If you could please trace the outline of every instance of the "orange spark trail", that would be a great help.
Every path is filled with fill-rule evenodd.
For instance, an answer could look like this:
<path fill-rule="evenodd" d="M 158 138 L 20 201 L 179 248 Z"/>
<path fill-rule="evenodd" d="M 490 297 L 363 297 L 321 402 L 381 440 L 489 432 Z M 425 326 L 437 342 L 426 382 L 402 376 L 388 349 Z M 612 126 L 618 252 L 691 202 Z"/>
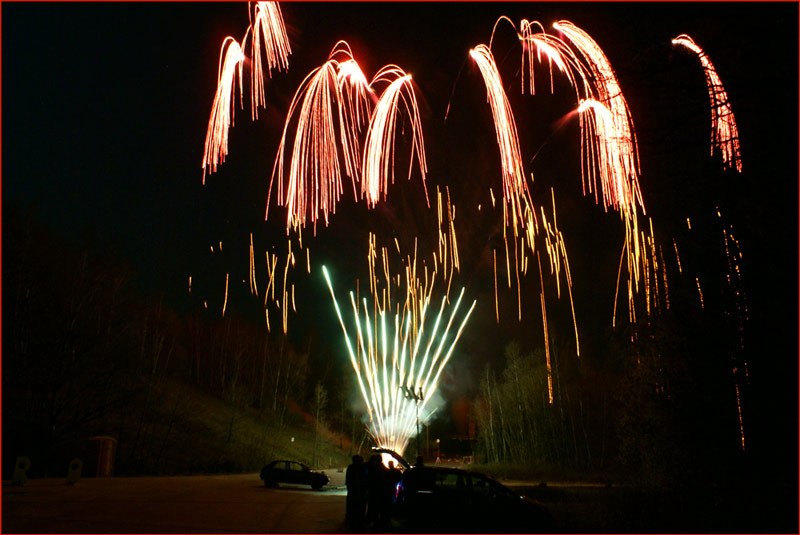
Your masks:
<path fill-rule="evenodd" d="M 412 135 L 411 161 L 409 167 L 409 180 L 412 172 L 414 158 L 416 157 L 424 186 L 427 169 L 421 121 L 412 82 L 411 76 L 395 65 L 387 65 L 377 73 L 370 84 L 370 89 L 379 84 L 387 84 L 373 112 L 366 139 L 363 160 L 362 196 L 366 198 L 368 205 L 374 207 L 382 195 L 385 201 L 389 181 L 394 184 L 394 152 L 397 115 L 402 105 L 410 119 Z M 430 207 L 426 188 L 425 190 L 426 201 Z"/>
<path fill-rule="evenodd" d="M 742 172 L 741 154 L 738 131 L 734 115 L 725 89 L 711 61 L 702 49 L 687 34 L 682 34 L 672 40 L 672 44 L 682 46 L 697 54 L 703 68 L 708 88 L 711 111 L 711 156 L 717 151 L 721 152 L 724 169 L 735 168 L 737 172 Z"/>
<path fill-rule="evenodd" d="M 470 56 L 475 60 L 482 74 L 487 90 L 487 98 L 492 111 L 497 140 L 500 151 L 503 177 L 503 191 L 505 201 L 510 205 L 510 209 L 505 212 L 505 225 L 513 227 L 516 237 L 518 225 L 523 225 L 525 220 L 525 211 L 531 204 L 530 196 L 524 175 L 516 126 L 513 114 L 509 103 L 493 56 L 490 49 L 485 44 L 481 44 L 470 50 Z"/>
<path fill-rule="evenodd" d="M 259 105 L 265 108 L 265 99 L 263 75 L 262 48 L 267 60 L 267 73 L 271 77 L 271 69 L 288 70 L 288 56 L 291 51 L 280 8 L 277 2 L 260 1 L 255 3 L 255 10 L 251 13 L 252 47 L 251 89 L 252 93 L 251 104 L 251 113 L 253 120 L 258 117 L 257 109 Z"/>
<path fill-rule="evenodd" d="M 245 57 L 239 44 L 233 37 L 228 36 L 224 39 L 220 53 L 217 87 L 208 124 L 204 150 L 203 169 L 203 184 L 205 184 L 205 177 L 209 167 L 211 172 L 216 172 L 217 166 L 224 161 L 228 151 L 228 130 L 233 123 L 234 113 L 234 92 L 236 84 L 236 76 L 238 72 L 240 95 L 240 102 L 243 94 L 242 81 L 243 64 Z"/>
<path fill-rule="evenodd" d="M 615 137 L 603 141 L 612 145 L 611 149 L 616 155 L 615 165 L 623 176 L 613 176 L 610 185 L 607 179 L 603 189 L 604 207 L 612 206 L 624 212 L 630 210 L 635 212 L 635 205 L 637 201 L 644 211 L 638 180 L 639 169 L 637 144 L 631 116 L 625 99 L 611 64 L 597 43 L 584 31 L 568 21 L 562 20 L 553 25 L 554 29 L 563 33 L 569 43 L 574 46 L 591 76 L 591 82 L 596 94 L 596 100 L 610 112 L 615 128 Z"/>
<path fill-rule="evenodd" d="M 553 392 L 552 375 L 549 342 L 546 311 L 543 280 L 540 256 L 537 250 L 537 259 L 539 271 L 541 288 L 540 297 L 542 313 L 544 337 L 545 346 L 546 364 L 548 384 L 548 398 L 549 404 L 553 405 Z"/>
<path fill-rule="evenodd" d="M 357 141 L 364 109 L 368 109 L 371 102 L 368 97 L 369 89 L 366 79 L 354 59 L 347 43 L 340 41 L 334 48 L 325 63 L 311 72 L 300 85 L 291 103 L 272 174 L 269 191 L 271 196 L 273 183 L 277 177 L 278 203 L 287 207 L 287 231 L 304 227 L 308 217 L 315 226 L 321 212 L 327 226 L 329 213 L 335 212 L 335 205 L 342 192 L 341 173 L 336 129 L 333 116 L 338 110 L 339 136 L 343 149 L 346 174 L 352 179 L 354 192 L 357 178 L 360 149 Z M 284 187 L 284 158 L 289 126 L 296 113 L 297 123 L 286 186 Z M 269 208 L 269 197 L 266 216 Z"/>
<path fill-rule="evenodd" d="M 639 288 L 640 270 L 645 278 L 650 274 L 646 258 L 649 250 L 655 266 L 655 242 L 646 238 L 639 230 L 638 210 L 645 214 L 639 183 L 639 158 L 632 117 L 610 62 L 598 45 L 587 33 L 568 21 L 559 21 L 553 25 L 562 37 L 547 35 L 540 23 L 522 20 L 519 38 L 523 44 L 523 92 L 525 88 L 525 75 L 527 66 L 529 92 L 534 93 L 534 50 L 538 59 L 546 58 L 551 68 L 551 92 L 553 64 L 567 77 L 574 89 L 579 105 L 577 109 L 581 125 L 582 180 L 585 194 L 594 193 L 596 203 L 602 201 L 604 208 L 618 211 L 624 223 L 626 237 L 622 255 L 627 254 L 629 313 L 634 318 L 633 300 Z M 648 292 L 647 302 L 649 311 L 650 301 Z"/>

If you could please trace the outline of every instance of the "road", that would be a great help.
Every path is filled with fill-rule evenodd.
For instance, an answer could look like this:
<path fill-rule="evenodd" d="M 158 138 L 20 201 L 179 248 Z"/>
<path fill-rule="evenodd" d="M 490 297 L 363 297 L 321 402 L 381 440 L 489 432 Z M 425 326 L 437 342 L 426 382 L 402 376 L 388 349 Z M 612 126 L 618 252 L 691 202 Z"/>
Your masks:
<path fill-rule="evenodd" d="M 236 475 L 115 478 L 84 478 L 74 485 L 68 485 L 65 479 L 32 479 L 23 487 L 15 487 L 3 481 L 2 494 L 2 523 L 0 529 L 4 533 L 344 533 L 346 529 L 344 522 L 346 492 L 344 488 L 344 472 L 326 471 L 332 481 L 320 491 L 314 491 L 307 487 L 284 485 L 277 489 L 263 487 L 257 473 Z"/>

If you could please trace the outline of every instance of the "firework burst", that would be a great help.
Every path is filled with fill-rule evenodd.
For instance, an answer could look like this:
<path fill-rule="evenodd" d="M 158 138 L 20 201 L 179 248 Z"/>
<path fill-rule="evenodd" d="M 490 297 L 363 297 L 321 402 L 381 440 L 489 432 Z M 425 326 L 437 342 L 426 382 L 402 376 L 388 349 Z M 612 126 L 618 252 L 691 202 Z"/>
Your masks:
<path fill-rule="evenodd" d="M 203 172 L 203 184 L 205 184 L 205 176 L 208 169 L 212 172 L 216 172 L 217 166 L 224 161 L 228 151 L 228 136 L 229 128 L 233 123 L 235 108 L 235 93 L 237 74 L 239 83 L 240 102 L 243 95 L 242 81 L 243 65 L 245 57 L 239 44 L 233 37 L 227 36 L 223 42 L 220 53 L 217 87 L 209 120 L 204 149 Z"/>
<path fill-rule="evenodd" d="M 672 44 L 687 48 L 697 55 L 703 68 L 708 88 L 711 111 L 711 156 L 716 152 L 721 153 L 724 169 L 732 169 L 742 172 L 741 152 L 739 142 L 739 135 L 734 115 L 725 89 L 712 63 L 706 54 L 693 40 L 689 35 L 682 34 L 672 40 Z"/>
<path fill-rule="evenodd" d="M 264 2 L 255 2 L 254 10 L 250 13 L 251 21 L 250 28 L 252 32 L 252 50 L 251 89 L 252 93 L 251 106 L 252 117 L 256 120 L 258 106 L 265 107 L 265 100 L 262 55 L 265 55 L 267 62 L 267 73 L 271 77 L 271 69 L 288 70 L 288 57 L 291 51 L 281 11 L 277 2 Z"/>
<path fill-rule="evenodd" d="M 505 213 L 506 226 L 512 226 L 516 237 L 518 227 L 523 225 L 525 220 L 525 212 L 530 206 L 530 196 L 524 174 L 516 125 L 492 52 L 486 45 L 480 44 L 469 51 L 470 55 L 479 67 L 487 89 L 487 99 L 491 107 L 497 140 L 500 151 L 503 177 L 503 186 L 504 200 L 509 206 Z"/>
<path fill-rule="evenodd" d="M 357 163 L 360 159 L 359 132 L 366 110 L 371 104 L 368 85 L 346 42 L 340 41 L 334 47 L 327 61 L 307 75 L 300 85 L 291 103 L 274 167 L 270 185 L 270 196 L 273 184 L 277 178 L 278 204 L 287 206 L 287 231 L 305 226 L 308 217 L 314 225 L 321 214 L 326 224 L 342 192 L 342 186 L 339 145 L 343 147 L 346 174 L 352 179 L 354 192 L 357 179 Z M 284 155 L 287 145 L 287 136 L 292 119 L 296 114 L 297 122 L 286 184 L 284 188 Z M 338 137 L 334 116 L 335 112 L 338 116 Z"/>
<path fill-rule="evenodd" d="M 380 84 L 389 84 L 382 93 L 371 118 L 366 140 L 363 161 L 362 196 L 366 198 L 368 205 L 374 207 L 382 195 L 385 201 L 389 181 L 394 182 L 394 153 L 397 115 L 400 109 L 404 108 L 411 121 L 412 138 L 411 161 L 409 167 L 409 180 L 413 167 L 413 162 L 416 155 L 424 186 L 427 168 L 421 122 L 411 76 L 395 65 L 388 65 L 378 72 L 371 83 L 370 88 Z M 427 202 L 427 188 L 425 192 Z"/>
<path fill-rule="evenodd" d="M 216 172 L 218 165 L 224 162 L 228 151 L 228 132 L 233 123 L 234 115 L 236 79 L 238 74 L 239 97 L 243 107 L 243 69 L 246 57 L 244 52 L 248 36 L 251 40 L 251 117 L 256 120 L 258 105 L 265 106 L 262 54 L 262 49 L 267 59 L 267 72 L 270 76 L 273 68 L 288 70 L 288 56 L 291 52 L 280 9 L 277 2 L 256 2 L 254 10 L 250 12 L 251 22 L 240 45 L 234 38 L 229 36 L 225 38 L 221 47 L 216 90 L 206 135 L 203 164 L 203 185 L 207 172 Z"/>

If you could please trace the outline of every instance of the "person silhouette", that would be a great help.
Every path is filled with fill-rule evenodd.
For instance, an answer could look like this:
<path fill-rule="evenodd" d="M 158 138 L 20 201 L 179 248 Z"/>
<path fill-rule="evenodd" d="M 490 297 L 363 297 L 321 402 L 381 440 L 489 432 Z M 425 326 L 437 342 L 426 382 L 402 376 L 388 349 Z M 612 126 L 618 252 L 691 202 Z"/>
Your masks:
<path fill-rule="evenodd" d="M 367 484 L 365 468 L 362 457 L 358 454 L 353 456 L 353 463 L 347 467 L 345 479 L 347 489 L 346 508 L 346 520 L 351 530 L 358 532 L 362 529 L 366 512 L 367 498 Z"/>

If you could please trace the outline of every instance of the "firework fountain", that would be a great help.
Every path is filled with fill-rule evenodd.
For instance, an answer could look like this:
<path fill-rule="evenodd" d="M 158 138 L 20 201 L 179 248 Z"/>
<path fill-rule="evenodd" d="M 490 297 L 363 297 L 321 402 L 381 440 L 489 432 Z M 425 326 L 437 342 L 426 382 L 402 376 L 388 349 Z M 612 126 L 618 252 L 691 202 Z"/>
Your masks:
<path fill-rule="evenodd" d="M 442 295 L 438 308 L 433 300 L 436 273 L 435 269 L 428 278 L 427 267 L 423 279 L 417 276 L 416 257 L 406 265 L 404 284 L 399 276 L 395 279 L 388 270 L 387 248 L 382 249 L 382 264 L 385 276 L 385 287 L 381 284 L 375 270 L 377 254 L 374 237 L 370 237 L 370 255 L 372 306 L 365 297 L 360 304 L 351 290 L 350 298 L 355 328 L 346 325 L 326 267 L 322 268 L 345 339 L 348 352 L 369 417 L 368 429 L 377 445 L 402 453 L 411 437 L 415 435 L 417 418 L 425 422 L 432 414 L 430 401 L 436 395 L 442 373 L 452 356 L 457 343 L 476 304 L 475 300 L 462 318 L 456 332 L 452 331 L 464 294 L 463 287 L 454 303 L 448 308 L 448 295 Z M 392 289 L 399 290 L 403 296 L 392 305 Z"/>

